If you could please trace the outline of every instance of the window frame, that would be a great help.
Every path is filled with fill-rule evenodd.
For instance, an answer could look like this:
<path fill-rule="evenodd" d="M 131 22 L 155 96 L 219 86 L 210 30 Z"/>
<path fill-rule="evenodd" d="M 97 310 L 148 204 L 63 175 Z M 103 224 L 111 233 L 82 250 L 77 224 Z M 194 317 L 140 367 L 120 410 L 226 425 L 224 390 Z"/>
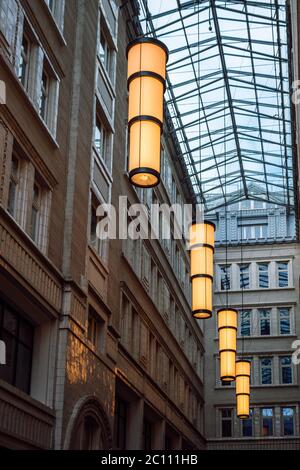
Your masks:
<path fill-rule="evenodd" d="M 267 356 L 265 357 L 261 357 L 259 358 L 260 362 L 260 385 L 263 386 L 273 385 L 273 357 L 269 357 Z M 271 378 L 270 382 L 266 383 L 263 382 L 263 368 L 266 368 L 270 370 L 270 374 Z M 264 360 L 270 360 L 270 365 L 263 365 L 262 362 Z"/>
<path fill-rule="evenodd" d="M 220 433 L 221 437 L 225 439 L 228 438 L 232 438 L 233 436 L 233 412 L 232 408 L 222 408 L 219 410 L 220 414 Z M 223 424 L 230 422 L 230 435 L 226 435 L 222 432 L 224 431 Z M 223 416 L 223 412 L 227 411 L 230 412 L 230 417 L 228 416 Z"/>
<path fill-rule="evenodd" d="M 296 412 L 295 407 L 291 406 L 284 406 L 280 407 L 281 426 L 281 432 L 282 436 L 295 436 L 296 424 L 295 420 L 296 416 Z M 285 409 L 289 409 L 293 411 L 292 419 L 293 431 L 292 433 L 286 433 L 285 430 L 285 424 L 284 413 L 283 413 Z"/>
<path fill-rule="evenodd" d="M 277 309 L 278 317 L 278 325 L 279 335 L 282 336 L 287 336 L 292 334 L 292 325 L 291 312 L 291 308 L 289 307 L 280 307 Z M 285 309 L 286 312 L 287 310 L 287 314 L 289 330 L 287 333 L 283 332 L 282 331 L 282 320 L 281 315 Z"/>
<path fill-rule="evenodd" d="M 289 261 L 277 261 L 276 264 L 277 283 L 277 287 L 281 289 L 282 288 L 288 288 L 289 286 Z M 280 274 L 284 273 L 282 274 L 286 273 L 286 280 L 282 279 L 287 283 L 284 285 L 280 285 L 281 281 L 280 280 Z M 286 265 L 286 269 L 280 269 L 280 264 L 282 265 Z"/>
<path fill-rule="evenodd" d="M 232 286 L 231 272 L 232 266 L 231 264 L 219 264 L 220 282 L 220 290 L 223 291 L 230 291 Z M 223 272 L 222 269 L 226 269 L 226 272 Z M 225 282 L 225 287 L 228 286 L 226 287 L 228 288 L 223 288 L 224 284 Z"/>
<path fill-rule="evenodd" d="M 269 262 L 259 262 L 258 264 L 257 262 L 258 278 L 258 288 L 263 289 L 268 289 L 270 286 L 269 266 Z M 261 280 L 263 284 L 263 280 L 261 278 L 264 274 L 262 273 L 266 273 L 267 279 L 267 285 L 265 286 L 261 285 Z M 263 266 L 267 266 L 267 269 L 263 271 L 259 270 L 261 269 L 259 268 Z"/>
<path fill-rule="evenodd" d="M 261 437 L 266 438 L 273 438 L 274 436 L 274 408 L 272 407 L 263 407 L 261 408 L 260 409 L 260 433 Z M 271 418 L 272 433 L 267 435 L 264 435 L 263 432 L 263 426 L 264 418 L 266 419 Z M 265 410 L 271 410 L 272 412 L 272 413 L 271 417 L 267 416 L 263 417 L 263 411 Z"/>
<path fill-rule="evenodd" d="M 280 379 L 280 384 L 283 385 L 293 385 L 294 380 L 293 373 L 293 369 L 292 356 L 290 355 L 280 355 L 279 358 Z M 290 369 L 291 379 L 291 381 L 289 382 L 284 382 L 283 377 L 284 368 L 285 369 Z M 290 359 L 290 364 L 282 364 L 282 361 L 287 358 Z"/>

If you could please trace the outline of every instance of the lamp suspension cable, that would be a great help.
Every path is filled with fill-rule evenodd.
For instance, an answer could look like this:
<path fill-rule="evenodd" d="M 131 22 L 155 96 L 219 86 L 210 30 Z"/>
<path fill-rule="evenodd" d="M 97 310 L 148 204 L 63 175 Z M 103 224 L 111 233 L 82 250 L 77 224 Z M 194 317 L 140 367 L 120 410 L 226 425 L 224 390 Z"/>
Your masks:
<path fill-rule="evenodd" d="M 249 418 L 250 414 L 250 384 L 251 362 L 244 357 L 245 351 L 245 339 L 242 333 L 242 346 L 241 359 L 236 361 L 236 402 L 237 416 L 241 419 L 245 419 Z M 245 281 L 244 274 L 243 243 L 242 229 L 243 211 L 241 206 L 241 224 L 240 222 L 241 230 L 240 240 L 241 248 L 241 258 L 240 273 L 241 295 L 241 329 L 243 325 L 244 311 L 244 283 Z"/>
<path fill-rule="evenodd" d="M 201 319 L 206 319 L 212 317 L 213 278 L 213 264 L 214 246 L 215 242 L 214 238 L 215 226 L 212 222 L 203 220 L 197 221 L 198 213 L 196 205 L 196 220 L 193 221 L 190 228 L 190 254 L 192 293 L 192 313 L 194 318 Z M 195 78 L 197 82 L 198 94 L 198 105 L 199 119 L 198 123 L 199 153 L 199 159 L 200 177 L 201 175 L 201 116 L 200 77 L 200 4 L 196 10 L 196 1 L 194 0 L 194 11 L 197 16 L 198 59 L 197 76 L 195 72 Z"/>
<path fill-rule="evenodd" d="M 224 193 L 225 215 L 225 265 L 223 268 L 223 279 L 225 291 L 225 308 L 218 309 L 218 323 L 219 345 L 220 367 L 220 380 L 227 382 L 231 382 L 235 380 L 236 374 L 236 361 L 237 339 L 237 322 L 238 314 L 237 310 L 229 307 L 229 294 L 230 282 L 228 262 L 228 232 L 227 209 L 227 166 L 226 143 L 226 112 L 225 105 L 226 101 L 225 88 L 224 89 L 224 169 L 225 173 L 224 175 L 225 189 Z"/>

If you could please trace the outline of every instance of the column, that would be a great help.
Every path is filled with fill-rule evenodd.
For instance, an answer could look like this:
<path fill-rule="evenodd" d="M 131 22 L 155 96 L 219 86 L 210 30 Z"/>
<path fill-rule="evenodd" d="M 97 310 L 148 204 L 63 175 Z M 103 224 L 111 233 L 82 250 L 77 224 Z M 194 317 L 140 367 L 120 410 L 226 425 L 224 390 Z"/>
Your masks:
<path fill-rule="evenodd" d="M 144 399 L 139 398 L 129 404 L 128 409 L 127 439 L 126 446 L 128 450 L 141 450 L 142 448 L 143 419 L 144 415 Z"/>

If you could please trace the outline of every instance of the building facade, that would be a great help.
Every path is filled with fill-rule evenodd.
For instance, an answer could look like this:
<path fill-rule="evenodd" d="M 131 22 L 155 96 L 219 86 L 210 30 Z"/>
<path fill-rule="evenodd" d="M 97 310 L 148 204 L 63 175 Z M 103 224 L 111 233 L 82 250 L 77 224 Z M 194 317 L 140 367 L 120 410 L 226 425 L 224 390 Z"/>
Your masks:
<path fill-rule="evenodd" d="M 215 311 L 227 305 L 238 310 L 238 356 L 251 360 L 251 377 L 250 418 L 246 420 L 238 419 L 236 413 L 235 384 L 220 381 L 219 376 L 218 339 L 216 316 L 209 322 L 205 322 L 205 343 L 206 353 L 205 384 L 206 434 L 209 449 L 300 449 L 299 406 L 300 387 L 299 366 L 292 363 L 292 355 L 296 348 L 296 341 L 299 337 L 299 245 L 296 241 L 294 213 L 287 214 L 285 208 L 269 207 L 265 203 L 253 202 L 246 202 L 215 215 L 218 245 L 215 256 L 215 266 L 214 305 Z"/>
<path fill-rule="evenodd" d="M 157 229 L 157 238 L 150 240 L 101 240 L 97 237 L 98 205 L 112 203 L 119 210 L 119 196 L 127 197 L 126 204 L 176 202 L 182 205 L 192 194 L 190 186 L 182 187 L 180 177 L 185 170 L 173 161 L 177 143 L 163 137 L 162 184 L 155 190 L 136 191 L 129 183 L 127 176 L 127 123 L 126 44 L 137 32 L 137 5 L 133 2 L 86 0 L 0 0 L 0 81 L 5 84 L 6 100 L 0 107 L 1 217 L 0 282 L 1 298 L 0 333 L 6 347 L 6 365 L 0 365 L 0 447 L 16 449 L 189 449 L 205 447 L 203 420 L 204 391 L 203 386 L 204 362 L 203 331 L 191 317 L 188 255 L 181 241 L 162 239 L 161 224 Z"/>

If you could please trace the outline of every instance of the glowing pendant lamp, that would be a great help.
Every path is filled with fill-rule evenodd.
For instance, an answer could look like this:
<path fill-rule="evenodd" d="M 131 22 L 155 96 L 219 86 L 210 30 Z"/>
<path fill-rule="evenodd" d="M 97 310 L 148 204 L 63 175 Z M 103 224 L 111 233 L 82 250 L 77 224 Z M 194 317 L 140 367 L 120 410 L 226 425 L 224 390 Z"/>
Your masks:
<path fill-rule="evenodd" d="M 129 142 L 129 179 L 132 184 L 139 187 L 154 187 L 160 182 L 160 174 L 161 134 L 163 126 L 163 98 L 165 89 L 166 65 L 168 58 L 168 49 L 163 43 L 153 38 L 138 38 L 127 45 L 129 105 L 128 114 Z"/>
<path fill-rule="evenodd" d="M 250 394 L 250 378 L 251 362 L 246 360 L 240 360 L 236 362 L 236 388 L 237 410 L 237 416 L 241 419 L 245 419 L 249 418 Z"/>
<path fill-rule="evenodd" d="M 213 294 L 212 290 L 213 280 L 213 266 L 214 240 L 215 225 L 211 222 L 205 221 L 201 223 L 193 223 L 190 228 L 190 254 L 191 270 L 192 292 L 192 310 L 194 318 L 205 319 L 212 316 L 212 298 Z"/>
<path fill-rule="evenodd" d="M 231 381 L 235 380 L 236 372 L 236 359 L 237 337 L 237 317 L 238 313 L 237 310 L 230 308 L 226 308 L 218 310 L 218 323 L 219 343 L 220 365 L 220 376 L 221 380 L 226 381 Z"/>

